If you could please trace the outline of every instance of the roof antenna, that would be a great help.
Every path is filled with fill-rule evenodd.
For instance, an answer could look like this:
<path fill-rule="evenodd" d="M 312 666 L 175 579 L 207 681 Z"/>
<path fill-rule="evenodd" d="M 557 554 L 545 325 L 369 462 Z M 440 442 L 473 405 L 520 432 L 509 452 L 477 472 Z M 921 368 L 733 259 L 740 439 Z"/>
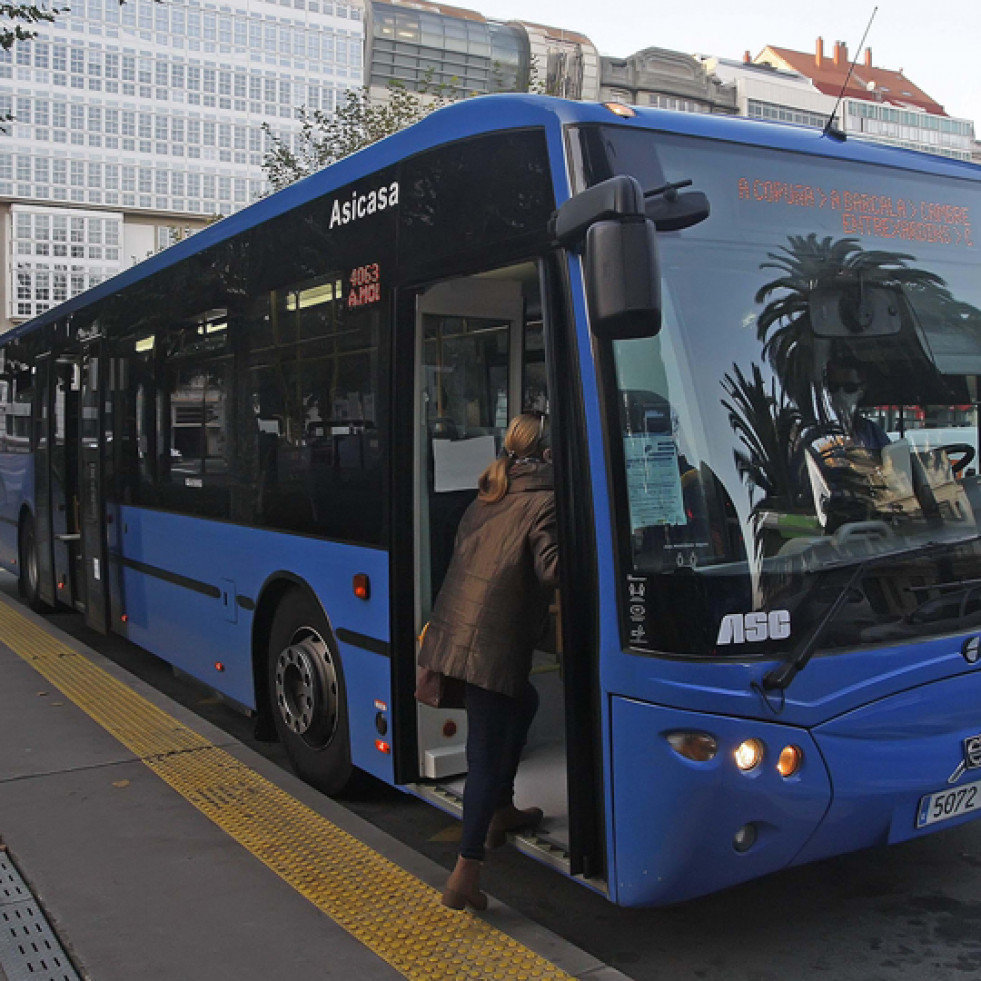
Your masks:
<path fill-rule="evenodd" d="M 863 47 L 873 20 L 877 12 L 877 5 L 873 10 L 861 40 L 856 51 L 855 56 L 851 64 L 834 107 L 822 132 L 822 136 L 826 136 L 838 142 L 845 142 L 846 134 L 834 126 L 834 119 L 842 100 L 861 51 Z"/>

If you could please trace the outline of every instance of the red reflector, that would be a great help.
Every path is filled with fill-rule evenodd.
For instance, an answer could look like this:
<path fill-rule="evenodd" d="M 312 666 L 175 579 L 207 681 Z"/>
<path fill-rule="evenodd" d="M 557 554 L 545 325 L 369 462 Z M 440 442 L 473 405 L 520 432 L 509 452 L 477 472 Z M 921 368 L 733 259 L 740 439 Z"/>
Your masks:
<path fill-rule="evenodd" d="M 57 585 L 58 590 L 62 590 L 65 588 L 65 584 L 63 581 L 59 581 Z"/>
<path fill-rule="evenodd" d="M 375 746 L 378 751 L 385 754 L 390 754 L 391 750 L 390 744 L 380 739 L 375 741 Z"/>
<path fill-rule="evenodd" d="M 457 732 L 457 725 L 455 721 L 451 720 L 447 720 L 442 727 L 442 732 L 444 737 L 449 738 L 453 737 Z"/>
<path fill-rule="evenodd" d="M 126 614 L 122 614 L 120 618 L 123 623 L 128 622 L 128 615 Z"/>
<path fill-rule="evenodd" d="M 353 576 L 353 590 L 356 597 L 363 600 L 368 600 L 370 593 L 370 582 L 367 574 L 360 573 Z"/>
<path fill-rule="evenodd" d="M 216 661 L 214 665 L 216 671 L 220 672 L 224 672 L 226 666 L 221 661 Z"/>

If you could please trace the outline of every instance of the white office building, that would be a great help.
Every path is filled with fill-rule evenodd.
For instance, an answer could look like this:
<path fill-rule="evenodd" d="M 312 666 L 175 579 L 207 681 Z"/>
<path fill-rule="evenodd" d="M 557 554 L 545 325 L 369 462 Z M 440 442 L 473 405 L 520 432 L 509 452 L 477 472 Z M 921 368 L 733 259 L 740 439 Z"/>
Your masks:
<path fill-rule="evenodd" d="M 15 117 L 0 140 L 0 255 L 2 262 L 0 330 L 30 317 L 99 282 L 220 215 L 227 215 L 258 198 L 266 189 L 261 163 L 268 145 L 261 125 L 267 121 L 280 136 L 297 133 L 296 107 L 332 109 L 348 88 L 363 84 L 364 12 L 359 0 L 228 0 L 216 3 L 197 0 L 72 0 L 72 7 L 30 41 L 17 42 L 9 52 L 0 52 L 0 112 Z"/>

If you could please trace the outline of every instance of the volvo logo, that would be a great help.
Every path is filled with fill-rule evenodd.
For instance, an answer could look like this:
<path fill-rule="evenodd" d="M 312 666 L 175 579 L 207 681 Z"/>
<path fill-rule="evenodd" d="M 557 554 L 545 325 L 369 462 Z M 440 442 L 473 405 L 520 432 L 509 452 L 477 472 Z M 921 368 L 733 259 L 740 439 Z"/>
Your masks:
<path fill-rule="evenodd" d="M 963 739 L 963 759 L 948 779 L 948 783 L 952 784 L 957 782 L 966 770 L 981 768 L 981 734 Z"/>
<path fill-rule="evenodd" d="M 981 654 L 981 637 L 976 635 L 965 640 L 962 646 L 961 652 L 963 657 L 969 664 L 973 664 L 977 663 Z"/>

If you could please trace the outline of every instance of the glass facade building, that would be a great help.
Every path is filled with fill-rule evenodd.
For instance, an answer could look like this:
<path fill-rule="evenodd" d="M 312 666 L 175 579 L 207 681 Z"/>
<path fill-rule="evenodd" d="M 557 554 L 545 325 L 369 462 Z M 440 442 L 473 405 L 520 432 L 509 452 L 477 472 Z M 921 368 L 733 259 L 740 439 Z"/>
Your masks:
<path fill-rule="evenodd" d="M 384 88 L 394 80 L 411 90 L 440 87 L 454 93 L 481 94 L 498 91 L 520 91 L 528 88 L 531 57 L 527 34 L 519 26 L 490 22 L 459 10 L 455 16 L 435 10 L 376 2 L 372 4 L 370 86 Z"/>
<path fill-rule="evenodd" d="M 42 25 L 36 38 L 0 52 L 0 111 L 14 117 L 0 143 L 0 205 L 4 206 L 5 323 L 35 314 L 63 298 L 100 281 L 169 241 L 172 227 L 234 212 L 264 194 L 266 186 L 261 165 L 268 145 L 263 123 L 288 140 L 298 131 L 297 106 L 332 110 L 347 89 L 363 83 L 364 18 L 362 5 L 340 0 L 249 0 L 210 4 L 195 0 L 73 0 L 71 9 L 58 14 L 55 23 Z M 152 227 L 135 236 L 126 233 L 142 222 Z"/>
<path fill-rule="evenodd" d="M 971 160 L 975 136 L 972 121 L 874 102 L 850 99 L 845 101 L 846 130 L 866 139 L 964 160 Z"/>

